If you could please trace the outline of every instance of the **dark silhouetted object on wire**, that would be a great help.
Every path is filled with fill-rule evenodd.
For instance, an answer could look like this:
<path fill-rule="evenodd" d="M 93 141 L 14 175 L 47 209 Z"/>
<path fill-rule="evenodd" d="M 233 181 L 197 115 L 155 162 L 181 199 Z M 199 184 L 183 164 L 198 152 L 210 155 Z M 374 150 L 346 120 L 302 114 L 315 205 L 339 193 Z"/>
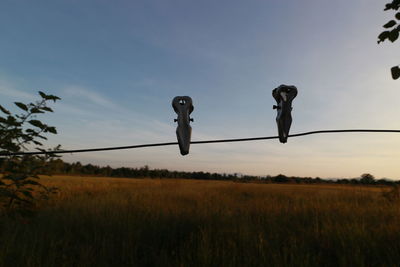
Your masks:
<path fill-rule="evenodd" d="M 176 131 L 178 142 L 172 142 L 145 144 L 137 145 L 114 147 L 84 149 L 64 150 L 59 150 L 45 151 L 41 150 L 37 152 L 20 152 L 0 151 L 0 156 L 30 155 L 49 154 L 56 154 L 75 153 L 117 150 L 138 148 L 177 145 L 178 143 L 182 155 L 188 155 L 190 144 L 200 144 L 217 143 L 236 142 L 251 141 L 275 139 L 279 138 L 280 142 L 285 143 L 288 137 L 297 137 L 315 134 L 330 133 L 368 132 L 400 133 L 400 130 L 395 130 L 359 129 L 331 130 L 323 130 L 300 133 L 290 135 L 289 132 L 292 120 L 291 114 L 292 108 L 291 104 L 293 100 L 297 95 L 297 88 L 293 86 L 282 85 L 272 91 L 273 96 L 277 102 L 278 105 L 273 107 L 279 111 L 276 120 L 277 121 L 279 136 L 253 137 L 245 138 L 210 140 L 198 141 L 191 141 L 191 130 L 190 121 L 194 121 L 190 117 L 190 115 L 194 109 L 191 98 L 187 96 L 178 96 L 173 99 L 172 104 L 173 107 L 178 116 L 174 121 L 179 123 Z"/>
<path fill-rule="evenodd" d="M 176 96 L 172 102 L 172 106 L 174 110 L 178 116 L 174 121 L 178 123 L 176 131 L 177 138 L 179 145 L 181 155 L 187 155 L 189 152 L 191 136 L 192 129 L 189 122 L 194 120 L 190 116 L 194 108 L 192 103 L 192 99 L 188 96 Z"/>
<path fill-rule="evenodd" d="M 41 151 L 29 152 L 8 152 L 4 151 L 0 152 L 0 156 L 25 155 L 53 154 L 79 153 L 84 152 L 89 152 L 106 151 L 138 148 L 151 147 L 165 146 L 174 145 L 178 145 L 178 142 L 166 142 L 164 143 L 157 143 L 136 145 L 115 147 L 96 148 L 86 149 L 62 150 Z M 294 134 L 289 135 L 289 137 L 299 137 L 308 135 L 330 133 L 346 133 L 357 132 L 380 133 L 400 133 L 400 130 L 394 130 L 384 129 L 380 130 L 376 129 L 347 129 L 343 130 L 322 130 L 306 132 Z M 220 143 L 233 142 L 254 141 L 263 140 L 278 139 L 280 136 L 267 136 L 265 137 L 255 137 L 247 138 L 227 139 L 211 140 L 195 141 L 191 141 L 190 144 L 199 144 Z"/>
<path fill-rule="evenodd" d="M 278 104 L 272 107 L 277 110 L 277 115 L 276 120 L 278 129 L 279 139 L 281 143 L 286 143 L 289 135 L 289 131 L 291 126 L 292 120 L 291 112 L 292 110 L 292 103 L 293 99 L 297 96 L 297 89 L 295 86 L 281 85 L 273 90 L 272 95 Z"/>

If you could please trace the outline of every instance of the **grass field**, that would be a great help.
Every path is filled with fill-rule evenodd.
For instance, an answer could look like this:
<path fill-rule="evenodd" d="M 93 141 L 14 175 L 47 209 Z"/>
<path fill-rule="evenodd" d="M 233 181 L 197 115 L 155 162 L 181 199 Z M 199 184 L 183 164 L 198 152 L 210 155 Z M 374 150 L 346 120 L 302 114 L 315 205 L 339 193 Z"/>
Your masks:
<path fill-rule="evenodd" d="M 329 185 L 288 185 L 240 183 L 219 181 L 97 178 L 57 176 L 41 178 L 43 183 L 59 187 L 60 192 L 38 211 L 38 215 L 25 223 L 3 218 L 0 222 L 0 266 L 400 266 L 400 204 L 387 201 L 381 193 L 388 188 Z"/>

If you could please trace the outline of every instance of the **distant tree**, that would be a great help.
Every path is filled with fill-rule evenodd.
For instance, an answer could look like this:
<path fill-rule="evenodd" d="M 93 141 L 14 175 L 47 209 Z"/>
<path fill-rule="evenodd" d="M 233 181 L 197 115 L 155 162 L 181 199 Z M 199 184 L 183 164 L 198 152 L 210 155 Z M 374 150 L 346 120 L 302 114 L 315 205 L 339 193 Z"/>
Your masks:
<path fill-rule="evenodd" d="M 354 179 L 350 179 L 350 184 L 358 184 L 361 182 L 357 179 L 353 178 Z"/>
<path fill-rule="evenodd" d="M 272 178 L 273 182 L 281 183 L 285 183 L 289 182 L 289 178 L 286 176 L 282 174 L 280 174 Z"/>
<path fill-rule="evenodd" d="M 386 185 L 393 185 L 394 183 L 394 182 L 385 178 L 383 178 L 376 181 L 377 184 Z"/>
<path fill-rule="evenodd" d="M 392 42 L 394 42 L 398 39 L 400 30 L 400 25 L 398 22 L 400 19 L 400 12 L 398 12 L 394 15 L 396 20 L 393 19 L 389 21 L 385 24 L 382 26 L 386 29 L 378 36 L 378 44 L 388 39 Z M 400 8 L 400 0 L 394 0 L 391 2 L 386 4 L 385 7 L 384 11 L 391 10 L 398 11 Z M 400 70 L 399 66 L 395 66 L 391 68 L 391 70 L 392 78 L 396 80 L 400 77 Z"/>
<path fill-rule="evenodd" d="M 45 186 L 39 182 L 39 174 L 48 174 L 51 168 L 49 168 L 49 161 L 56 156 L 52 154 L 47 154 L 43 156 L 38 155 L 8 156 L 0 157 L 0 172 L 2 175 L 0 178 L 0 213 L 11 215 L 27 215 L 32 214 L 33 210 L 40 199 L 47 198 L 50 193 L 54 192 L 54 188 L 50 188 Z M 57 132 L 55 127 L 45 124 L 37 119 L 37 115 L 48 112 L 54 112 L 51 108 L 47 106 L 47 102 L 59 100 L 59 97 L 39 92 L 41 99 L 33 103 L 26 104 L 19 102 L 13 103 L 23 112 L 19 114 L 13 114 L 7 109 L 0 105 L 0 137 L 0 151 L 4 153 L 21 152 L 25 151 L 30 147 L 35 147 L 37 150 L 44 151 L 42 141 L 47 139 L 44 135 L 47 133 L 56 134 Z M 54 149 L 59 149 L 59 146 Z"/>
<path fill-rule="evenodd" d="M 375 177 L 372 175 L 368 173 L 365 173 L 361 175 L 360 183 L 365 184 L 374 184 L 375 182 Z"/>

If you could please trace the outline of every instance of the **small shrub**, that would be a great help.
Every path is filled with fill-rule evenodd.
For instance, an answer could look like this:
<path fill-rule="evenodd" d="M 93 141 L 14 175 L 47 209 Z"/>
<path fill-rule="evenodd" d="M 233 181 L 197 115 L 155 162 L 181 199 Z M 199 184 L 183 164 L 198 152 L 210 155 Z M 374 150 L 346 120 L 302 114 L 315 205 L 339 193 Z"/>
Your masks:
<path fill-rule="evenodd" d="M 48 174 L 47 167 L 49 160 L 57 156 L 53 154 L 45 154 L 44 156 L 36 155 L 10 155 L 0 156 L 0 213 L 11 216 L 18 215 L 24 216 L 33 214 L 35 208 L 40 200 L 48 198 L 49 194 L 53 193 L 57 189 L 46 187 L 39 182 L 39 174 Z M 23 112 L 20 114 L 13 114 L 8 110 L 0 105 L 0 113 L 5 114 L 0 117 L 0 153 L 5 154 L 23 152 L 30 148 L 35 147 L 37 150 L 44 151 L 41 141 L 48 139 L 43 135 L 47 133 L 56 134 L 56 128 L 43 123 L 36 118 L 40 114 L 54 111 L 46 104 L 50 101 L 54 101 L 59 100 L 59 97 L 39 92 L 41 99 L 33 103 L 26 104 L 19 102 L 13 103 Z M 60 145 L 53 149 L 60 150 Z"/>

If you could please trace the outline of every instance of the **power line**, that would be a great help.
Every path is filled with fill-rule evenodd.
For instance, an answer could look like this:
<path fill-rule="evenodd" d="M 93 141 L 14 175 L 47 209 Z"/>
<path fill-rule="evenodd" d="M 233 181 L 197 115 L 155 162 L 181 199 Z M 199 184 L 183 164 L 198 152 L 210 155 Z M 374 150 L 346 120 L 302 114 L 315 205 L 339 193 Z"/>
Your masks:
<path fill-rule="evenodd" d="M 149 147 L 167 146 L 174 145 L 178 145 L 178 142 L 164 142 L 166 143 L 161 143 L 145 144 L 128 146 L 110 147 L 103 148 L 83 149 L 68 150 L 50 151 L 24 152 L 15 152 L 11 153 L 7 152 L 1 152 L 0 156 L 6 156 L 29 155 L 52 154 L 80 153 L 85 152 L 107 151 L 116 150 L 131 149 Z M 289 135 L 288 137 L 298 137 L 315 134 L 332 133 L 342 133 L 359 132 L 382 133 L 400 133 L 400 130 L 385 130 L 363 129 L 348 129 L 346 130 L 323 130 L 313 131 Z M 215 140 L 193 141 L 189 144 L 199 144 L 216 143 L 235 142 L 252 141 L 274 139 L 278 139 L 280 136 L 268 136 L 266 137 L 240 138 L 234 139 L 219 139 Z"/>

